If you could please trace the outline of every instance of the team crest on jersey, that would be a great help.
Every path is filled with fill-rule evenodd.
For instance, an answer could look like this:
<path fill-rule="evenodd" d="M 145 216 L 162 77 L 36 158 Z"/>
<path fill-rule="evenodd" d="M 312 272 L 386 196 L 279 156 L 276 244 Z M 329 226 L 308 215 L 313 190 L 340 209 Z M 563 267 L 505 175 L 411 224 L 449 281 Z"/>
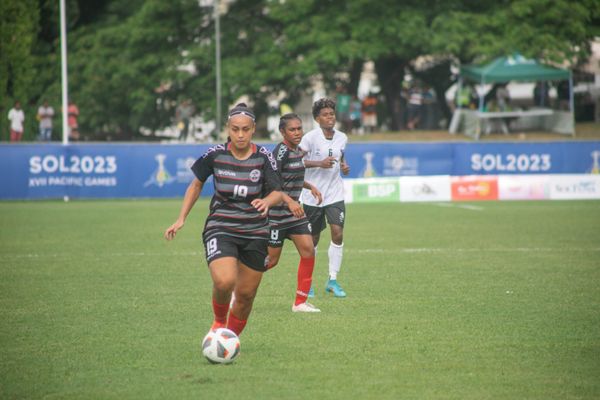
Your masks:
<path fill-rule="evenodd" d="M 255 169 L 251 171 L 249 176 L 250 180 L 254 183 L 258 182 L 260 180 L 261 174 L 260 170 L 256 169 Z"/>

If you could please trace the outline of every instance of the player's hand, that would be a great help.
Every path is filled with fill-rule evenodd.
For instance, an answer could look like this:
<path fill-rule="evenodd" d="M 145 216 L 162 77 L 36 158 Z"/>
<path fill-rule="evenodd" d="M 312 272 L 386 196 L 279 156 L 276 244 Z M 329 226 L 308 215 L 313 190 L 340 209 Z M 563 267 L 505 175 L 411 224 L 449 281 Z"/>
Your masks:
<path fill-rule="evenodd" d="M 174 239 L 175 236 L 178 230 L 179 230 L 184 226 L 184 222 L 179 220 L 178 220 L 173 224 L 165 231 L 164 236 L 166 240 L 170 240 Z"/>
<path fill-rule="evenodd" d="M 264 199 L 254 199 L 251 203 L 252 206 L 260 212 L 262 216 L 266 216 L 268 213 L 269 207 L 267 203 Z"/>
<path fill-rule="evenodd" d="M 330 156 L 321 161 L 321 168 L 332 168 L 335 164 L 337 161 L 338 160 L 334 157 Z"/>
<path fill-rule="evenodd" d="M 347 163 L 343 161 L 340 166 L 340 168 L 342 172 L 344 175 L 348 175 L 350 171 L 350 167 Z"/>
<path fill-rule="evenodd" d="M 311 190 L 311 193 L 314 198 L 317 199 L 317 204 L 321 204 L 322 202 L 322 196 L 321 192 L 315 187 L 313 185 L 310 190 Z"/>
<path fill-rule="evenodd" d="M 289 209 L 296 218 L 300 218 L 304 215 L 304 211 L 302 207 L 299 203 L 295 201 L 290 201 L 292 202 L 287 203 L 287 205 Z"/>

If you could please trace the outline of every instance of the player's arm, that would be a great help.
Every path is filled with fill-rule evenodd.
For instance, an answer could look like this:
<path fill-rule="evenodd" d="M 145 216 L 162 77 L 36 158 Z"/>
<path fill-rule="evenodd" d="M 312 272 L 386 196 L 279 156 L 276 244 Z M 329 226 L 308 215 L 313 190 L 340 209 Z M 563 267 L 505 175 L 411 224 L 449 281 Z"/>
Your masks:
<path fill-rule="evenodd" d="M 196 178 L 194 178 L 187 188 L 180 211 L 179 216 L 175 222 L 165 231 L 164 236 L 167 240 L 172 240 L 175 236 L 178 230 L 182 228 L 189 213 L 198 199 L 201 192 L 204 183 Z"/>
<path fill-rule="evenodd" d="M 272 207 L 281 203 L 283 199 L 283 193 L 278 190 L 274 190 L 269 193 L 266 197 L 262 198 L 255 199 L 250 203 L 254 207 L 264 216 L 268 215 L 268 210 Z"/>
<path fill-rule="evenodd" d="M 345 151 L 343 150 L 341 150 L 340 166 L 341 172 L 342 170 L 343 175 L 348 175 L 350 171 L 350 167 L 347 163 L 345 159 Z"/>
<path fill-rule="evenodd" d="M 304 181 L 303 186 L 303 188 L 305 188 L 311 191 L 312 196 L 316 198 L 318 200 L 317 203 L 317 204 L 321 204 L 322 200 L 322 195 L 321 193 L 315 186 L 308 182 Z"/>
<path fill-rule="evenodd" d="M 286 205 L 288 208 L 296 218 L 300 218 L 304 215 L 304 211 L 302 206 L 288 195 L 286 193 L 282 192 L 282 197 L 283 201 Z"/>
<path fill-rule="evenodd" d="M 335 163 L 337 161 L 334 157 L 330 156 L 322 160 L 317 161 L 313 160 L 303 160 L 305 168 L 332 168 Z"/>

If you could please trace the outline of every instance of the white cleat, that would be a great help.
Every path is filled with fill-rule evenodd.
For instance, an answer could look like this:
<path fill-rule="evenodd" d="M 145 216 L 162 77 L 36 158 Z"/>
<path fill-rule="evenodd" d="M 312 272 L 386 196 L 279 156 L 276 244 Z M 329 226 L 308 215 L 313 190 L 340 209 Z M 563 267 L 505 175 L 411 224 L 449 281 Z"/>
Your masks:
<path fill-rule="evenodd" d="M 301 303 L 297 305 L 293 305 L 292 308 L 292 312 L 310 312 L 308 313 L 317 312 L 321 312 L 321 310 L 317 308 L 313 305 L 307 302 L 303 303 Z"/>

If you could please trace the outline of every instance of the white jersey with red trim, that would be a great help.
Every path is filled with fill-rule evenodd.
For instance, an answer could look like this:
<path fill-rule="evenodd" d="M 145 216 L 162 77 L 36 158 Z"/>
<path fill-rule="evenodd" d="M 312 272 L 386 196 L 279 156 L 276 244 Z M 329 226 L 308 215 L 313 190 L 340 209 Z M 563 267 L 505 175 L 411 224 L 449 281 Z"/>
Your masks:
<path fill-rule="evenodd" d="M 324 134 L 321 128 L 317 127 L 304 135 L 299 146 L 305 153 L 304 161 L 320 161 L 330 156 L 334 157 L 337 162 L 330 168 L 322 168 L 318 167 L 310 168 L 306 168 L 305 175 L 305 181 L 312 184 L 321 192 L 323 199 L 322 204 L 317 204 L 318 200 L 313 197 L 309 190 L 303 189 L 301 197 L 302 203 L 311 206 L 323 207 L 344 200 L 344 187 L 340 167 L 340 161 L 344 153 L 348 139 L 346 134 L 338 130 L 334 130 L 334 134 L 332 139 L 327 139 Z"/>

